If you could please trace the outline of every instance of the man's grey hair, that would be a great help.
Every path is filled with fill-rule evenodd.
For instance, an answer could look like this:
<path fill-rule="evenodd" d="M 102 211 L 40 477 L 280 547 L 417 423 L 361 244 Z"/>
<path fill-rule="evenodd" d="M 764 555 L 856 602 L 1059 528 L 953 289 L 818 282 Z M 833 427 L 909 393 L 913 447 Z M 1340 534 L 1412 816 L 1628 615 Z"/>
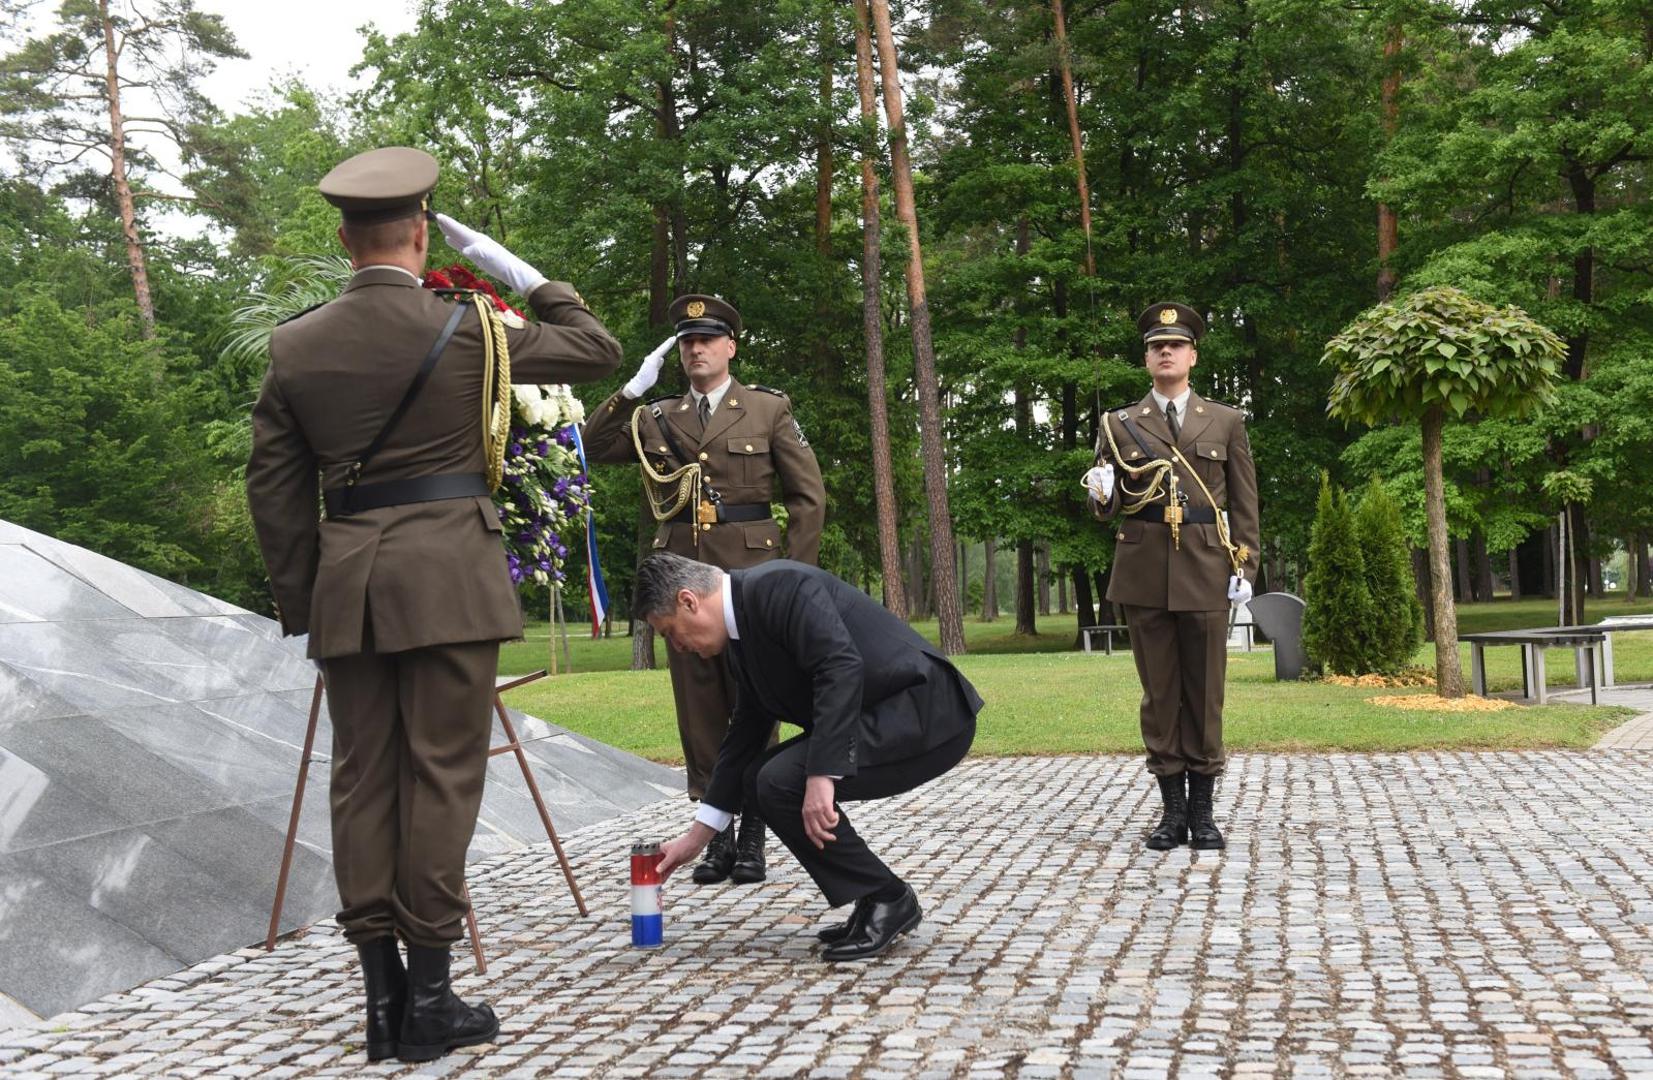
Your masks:
<path fill-rule="evenodd" d="M 673 554 L 661 552 L 650 555 L 639 565 L 634 595 L 634 612 L 642 618 L 671 615 L 676 608 L 678 593 L 685 588 L 700 596 L 706 596 L 719 589 L 722 573 L 717 567 Z"/>

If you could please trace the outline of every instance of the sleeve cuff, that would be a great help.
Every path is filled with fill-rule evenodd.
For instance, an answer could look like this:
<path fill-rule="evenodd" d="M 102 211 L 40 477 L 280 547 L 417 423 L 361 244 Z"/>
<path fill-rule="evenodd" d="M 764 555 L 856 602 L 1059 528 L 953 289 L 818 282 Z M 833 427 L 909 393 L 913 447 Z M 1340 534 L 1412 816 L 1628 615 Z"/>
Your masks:
<path fill-rule="evenodd" d="M 726 830 L 733 821 L 734 814 L 702 802 L 695 816 L 695 821 L 709 826 L 716 832 L 720 833 Z"/>

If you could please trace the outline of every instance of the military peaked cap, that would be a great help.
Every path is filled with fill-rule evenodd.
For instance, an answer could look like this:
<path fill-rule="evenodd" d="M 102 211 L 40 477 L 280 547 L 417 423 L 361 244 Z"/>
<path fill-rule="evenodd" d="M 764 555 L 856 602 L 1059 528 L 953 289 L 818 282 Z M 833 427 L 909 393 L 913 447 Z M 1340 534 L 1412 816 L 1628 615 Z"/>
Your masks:
<path fill-rule="evenodd" d="M 714 296 L 699 294 L 686 294 L 675 299 L 668 310 L 668 318 L 673 322 L 676 336 L 703 335 L 736 337 L 740 332 L 742 325 L 738 311 L 731 305 Z"/>
<path fill-rule="evenodd" d="M 1173 302 L 1166 302 L 1151 305 L 1136 320 L 1145 344 L 1166 339 L 1178 339 L 1197 343 L 1205 332 L 1205 323 L 1198 313 L 1186 305 Z"/>
<path fill-rule="evenodd" d="M 319 188 L 324 197 L 341 211 L 346 222 L 364 225 L 390 221 L 423 213 L 428 209 L 428 196 L 437 183 L 439 169 L 436 160 L 424 151 L 408 147 L 383 147 L 356 155 L 337 165 L 320 181 Z"/>

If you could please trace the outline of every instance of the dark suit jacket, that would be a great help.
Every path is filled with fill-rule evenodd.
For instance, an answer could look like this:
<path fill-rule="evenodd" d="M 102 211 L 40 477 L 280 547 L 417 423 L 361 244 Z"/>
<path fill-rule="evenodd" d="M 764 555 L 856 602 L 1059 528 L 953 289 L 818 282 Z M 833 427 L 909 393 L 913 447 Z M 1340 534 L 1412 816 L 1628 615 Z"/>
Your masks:
<path fill-rule="evenodd" d="M 863 766 L 891 764 L 939 746 L 970 730 L 983 702 L 971 685 L 932 644 L 870 597 L 823 570 L 788 560 L 776 560 L 751 569 L 731 571 L 730 586 L 739 641 L 729 643 L 739 685 L 734 714 L 704 799 L 709 805 L 732 812 L 741 808 L 744 769 L 763 752 L 775 723 L 782 719 L 802 727 L 808 736 L 807 774 L 852 777 Z"/>
<path fill-rule="evenodd" d="M 253 446 L 246 477 L 249 504 L 285 634 L 309 633 L 309 656 L 322 659 L 361 652 L 368 627 L 377 652 L 394 652 L 438 644 L 515 638 L 523 628 L 502 545 L 500 523 L 490 499 L 479 497 L 392 506 L 318 522 L 318 487 L 342 487 L 347 469 L 383 426 L 452 311 L 452 306 L 399 269 L 373 268 L 356 272 L 340 297 L 275 329 L 270 363 L 253 415 Z M 366 483 L 448 473 L 484 473 L 481 427 L 484 352 L 481 328 L 475 312 L 465 315 L 424 388 L 360 480 Z M 620 346 L 566 283 L 546 282 L 527 299 L 542 321 L 507 328 L 513 382 L 541 384 L 590 382 L 606 376 L 620 364 Z"/>

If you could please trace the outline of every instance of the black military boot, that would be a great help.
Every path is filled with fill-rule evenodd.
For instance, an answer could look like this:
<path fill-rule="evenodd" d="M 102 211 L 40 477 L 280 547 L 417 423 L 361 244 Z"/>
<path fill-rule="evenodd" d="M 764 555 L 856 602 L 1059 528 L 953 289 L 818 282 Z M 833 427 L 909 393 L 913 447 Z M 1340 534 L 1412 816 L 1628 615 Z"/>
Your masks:
<path fill-rule="evenodd" d="M 1173 776 L 1157 776 L 1157 782 L 1162 796 L 1163 812 L 1160 822 L 1147 838 L 1146 845 L 1151 850 L 1170 850 L 1188 841 L 1188 804 L 1184 792 L 1184 773 Z"/>
<path fill-rule="evenodd" d="M 698 884 L 716 884 L 728 879 L 735 861 L 735 827 L 732 821 L 729 826 L 711 840 L 700 863 L 696 865 L 692 873 L 692 880 Z"/>
<path fill-rule="evenodd" d="M 759 883 L 765 880 L 766 874 L 765 842 L 766 830 L 764 823 L 755 813 L 749 810 L 741 818 L 733 865 L 729 877 L 733 882 L 743 884 Z"/>
<path fill-rule="evenodd" d="M 1188 824 L 1191 837 L 1189 846 L 1195 850 L 1216 850 L 1225 848 L 1225 839 L 1213 820 L 1213 800 L 1216 777 L 1189 772 L 1188 777 Z"/>
<path fill-rule="evenodd" d="M 452 1049 L 489 1042 L 498 1035 L 499 1021 L 488 1004 L 469 1006 L 452 993 L 450 986 L 450 951 L 448 947 L 428 947 L 408 943 L 408 991 L 397 1056 L 404 1062 L 417 1062 L 437 1059 Z"/>
<path fill-rule="evenodd" d="M 386 936 L 357 944 L 366 993 L 366 1053 L 369 1061 L 379 1061 L 396 1056 L 399 1035 L 407 997 L 407 976 L 394 937 Z"/>

